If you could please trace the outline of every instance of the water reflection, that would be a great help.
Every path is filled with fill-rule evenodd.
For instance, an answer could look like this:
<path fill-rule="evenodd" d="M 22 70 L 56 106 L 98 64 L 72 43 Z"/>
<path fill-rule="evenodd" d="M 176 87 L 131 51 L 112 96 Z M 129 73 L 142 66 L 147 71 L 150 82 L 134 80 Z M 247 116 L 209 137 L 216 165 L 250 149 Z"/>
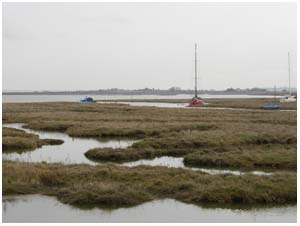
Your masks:
<path fill-rule="evenodd" d="M 242 175 L 246 173 L 249 173 L 257 175 L 266 176 L 272 175 L 274 173 L 270 173 L 259 171 L 255 171 L 243 172 L 236 170 L 215 169 L 207 168 L 187 167 L 185 166 L 183 161 L 183 157 L 173 157 L 163 156 L 165 157 L 160 157 L 150 160 L 140 160 L 132 162 L 124 163 L 122 164 L 129 167 L 133 167 L 141 165 L 160 166 L 170 167 L 179 168 L 184 168 L 196 171 L 201 171 L 210 174 L 214 175 L 219 174 L 225 174 Z"/>
<path fill-rule="evenodd" d="M 18 123 L 11 124 L 4 124 L 3 126 L 17 129 L 21 129 L 29 133 L 38 134 L 41 139 L 57 139 L 64 140 L 64 143 L 60 145 L 45 145 L 34 150 L 30 152 L 16 153 L 2 153 L 2 160 L 12 160 L 24 162 L 44 162 L 56 163 L 58 162 L 66 164 L 75 164 L 84 163 L 88 164 L 95 165 L 96 163 L 86 158 L 83 154 L 88 150 L 94 148 L 103 148 L 107 147 L 114 148 L 125 148 L 131 145 L 137 141 L 130 140 L 119 140 L 99 141 L 95 139 L 83 138 L 73 138 L 64 133 L 36 131 L 34 130 L 22 128 L 24 124 Z"/>
<path fill-rule="evenodd" d="M 66 205 L 59 202 L 53 197 L 38 195 L 21 196 L 3 197 L 2 210 L 3 222 L 296 222 L 297 211 L 296 206 L 261 209 L 243 210 L 222 209 L 220 208 L 208 209 L 170 199 L 158 200 L 150 202 L 137 206 L 129 208 L 121 208 L 109 211 L 95 208 L 91 210 L 83 210 Z"/>

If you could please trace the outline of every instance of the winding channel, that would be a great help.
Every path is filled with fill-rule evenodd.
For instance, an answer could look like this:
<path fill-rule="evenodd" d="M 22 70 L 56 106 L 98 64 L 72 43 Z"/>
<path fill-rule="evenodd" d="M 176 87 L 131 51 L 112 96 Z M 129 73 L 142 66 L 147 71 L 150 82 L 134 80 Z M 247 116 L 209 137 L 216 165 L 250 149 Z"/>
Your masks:
<path fill-rule="evenodd" d="M 102 141 L 91 138 L 81 138 L 71 137 L 65 133 L 55 132 L 46 132 L 29 129 L 22 127 L 26 124 L 20 123 L 12 123 L 8 124 L 3 124 L 4 127 L 19 129 L 29 133 L 36 134 L 42 139 L 59 139 L 64 141 L 64 143 L 60 145 L 45 145 L 36 149 L 35 150 L 21 153 L 2 153 L 2 160 L 10 160 L 24 162 L 43 162 L 52 163 L 75 164 L 86 164 L 93 165 L 102 164 L 85 158 L 84 153 L 93 148 L 126 148 L 139 141 L 136 140 L 116 140 Z M 122 163 L 121 165 L 132 167 L 143 165 L 154 166 L 159 166 L 190 169 L 196 171 L 201 171 L 210 174 L 226 174 L 241 175 L 248 173 L 264 176 L 273 175 L 271 173 L 260 171 L 255 171 L 243 172 L 236 170 L 227 170 L 190 167 L 185 166 L 183 162 L 183 157 L 176 157 L 162 156 L 164 157 L 159 157 L 149 160 L 142 159 L 137 161 Z"/>
<path fill-rule="evenodd" d="M 59 139 L 64 141 L 64 143 L 60 145 L 44 145 L 32 151 L 20 153 L 2 153 L 2 160 L 11 160 L 25 162 L 45 162 L 52 163 L 75 164 L 85 164 L 96 165 L 97 163 L 90 160 L 85 157 L 84 153 L 93 148 L 103 148 L 107 147 L 112 148 L 125 148 L 131 145 L 137 141 L 130 140 L 119 140 L 99 141 L 95 139 L 89 138 L 74 138 L 64 133 L 56 132 L 48 132 L 32 130 L 33 129 L 22 128 L 26 124 L 20 123 L 13 123 L 9 124 L 3 124 L 3 127 L 13 128 L 25 131 L 26 132 L 38 135 L 42 139 Z"/>

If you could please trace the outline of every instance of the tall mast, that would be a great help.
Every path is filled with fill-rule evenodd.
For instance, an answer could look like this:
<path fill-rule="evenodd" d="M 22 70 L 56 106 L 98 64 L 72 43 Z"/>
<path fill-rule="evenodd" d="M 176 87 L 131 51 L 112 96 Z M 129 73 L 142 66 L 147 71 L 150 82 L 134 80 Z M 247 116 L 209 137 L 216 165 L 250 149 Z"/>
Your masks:
<path fill-rule="evenodd" d="M 276 84 L 274 87 L 274 102 L 276 102 Z"/>
<path fill-rule="evenodd" d="M 197 45 L 195 42 L 195 96 L 197 99 Z"/>
<path fill-rule="evenodd" d="M 290 54 L 288 51 L 288 67 L 289 81 L 289 94 L 291 97 L 291 90 L 290 77 Z"/>

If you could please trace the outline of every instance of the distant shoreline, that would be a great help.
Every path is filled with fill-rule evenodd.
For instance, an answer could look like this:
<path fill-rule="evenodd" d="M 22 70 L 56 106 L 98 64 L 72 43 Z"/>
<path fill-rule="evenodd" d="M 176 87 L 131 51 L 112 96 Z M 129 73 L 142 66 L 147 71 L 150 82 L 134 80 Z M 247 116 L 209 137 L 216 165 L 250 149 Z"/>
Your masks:
<path fill-rule="evenodd" d="M 153 90 L 149 89 L 139 90 L 117 90 L 111 89 L 113 90 L 98 90 L 76 91 L 43 91 L 21 92 L 2 92 L 2 95 L 162 95 L 166 96 L 177 95 L 193 95 L 195 91 L 191 90 Z M 256 95 L 274 95 L 274 91 L 264 90 L 226 90 L 220 91 L 204 90 L 202 91 L 198 91 L 199 96 L 200 95 Z M 281 91 L 277 91 L 275 95 L 285 95 L 289 93 L 285 90 Z M 296 92 L 293 92 L 293 95 L 296 95 Z"/>

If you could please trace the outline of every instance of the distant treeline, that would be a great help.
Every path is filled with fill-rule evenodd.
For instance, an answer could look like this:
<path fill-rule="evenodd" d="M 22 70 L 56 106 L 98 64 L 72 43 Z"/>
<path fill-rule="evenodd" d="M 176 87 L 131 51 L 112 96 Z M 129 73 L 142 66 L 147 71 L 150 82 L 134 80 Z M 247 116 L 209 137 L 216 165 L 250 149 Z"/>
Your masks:
<path fill-rule="evenodd" d="M 19 92 L 13 91 L 15 92 L 3 92 L 2 95 L 173 95 L 186 94 L 190 95 L 194 94 L 194 90 L 182 90 L 176 87 L 171 88 L 166 90 L 145 88 L 146 89 L 127 90 L 114 88 L 110 89 L 88 90 L 66 91 L 30 91 L 26 92 L 26 91 Z M 276 93 L 272 89 L 255 88 L 249 89 L 229 88 L 225 90 L 199 90 L 198 93 L 199 95 L 203 94 L 218 95 L 274 95 Z M 288 89 L 280 89 L 276 91 L 277 95 L 281 95 L 288 94 Z M 293 94 L 297 94 L 295 90 L 293 90 Z"/>

